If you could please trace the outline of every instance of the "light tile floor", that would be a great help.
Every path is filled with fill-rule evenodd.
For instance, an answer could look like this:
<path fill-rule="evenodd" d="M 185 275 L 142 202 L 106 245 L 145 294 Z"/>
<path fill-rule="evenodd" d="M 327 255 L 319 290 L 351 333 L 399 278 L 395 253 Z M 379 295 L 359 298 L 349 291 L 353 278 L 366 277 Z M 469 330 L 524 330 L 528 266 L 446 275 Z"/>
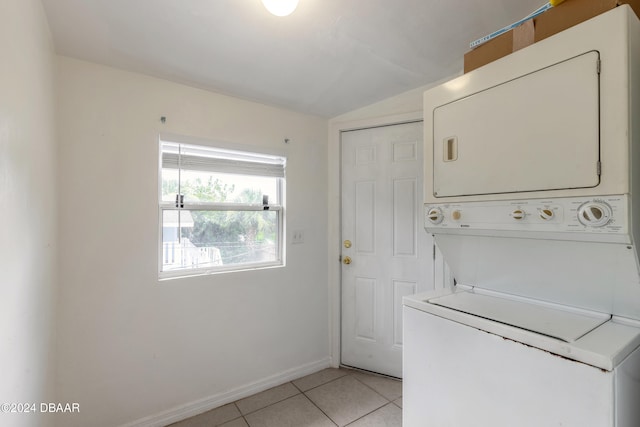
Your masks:
<path fill-rule="evenodd" d="M 347 369 L 336 369 L 330 368 L 284 384 L 171 425 L 171 427 L 325 427 L 345 426 L 356 427 L 402 427 L 402 381 L 368 373 Z"/>

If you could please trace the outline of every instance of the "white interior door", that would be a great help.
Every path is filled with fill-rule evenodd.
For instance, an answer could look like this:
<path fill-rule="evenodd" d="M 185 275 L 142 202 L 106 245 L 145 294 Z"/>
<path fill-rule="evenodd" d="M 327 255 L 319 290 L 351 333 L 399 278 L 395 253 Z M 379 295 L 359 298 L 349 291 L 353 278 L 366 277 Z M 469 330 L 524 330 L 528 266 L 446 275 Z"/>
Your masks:
<path fill-rule="evenodd" d="M 341 364 L 398 377 L 402 377 L 402 296 L 433 289 L 434 285 L 434 250 L 432 237 L 424 230 L 422 218 L 423 200 L 422 194 L 423 168 L 423 127 L 421 122 L 416 122 L 345 132 L 341 133 L 342 155 L 342 310 Z"/>

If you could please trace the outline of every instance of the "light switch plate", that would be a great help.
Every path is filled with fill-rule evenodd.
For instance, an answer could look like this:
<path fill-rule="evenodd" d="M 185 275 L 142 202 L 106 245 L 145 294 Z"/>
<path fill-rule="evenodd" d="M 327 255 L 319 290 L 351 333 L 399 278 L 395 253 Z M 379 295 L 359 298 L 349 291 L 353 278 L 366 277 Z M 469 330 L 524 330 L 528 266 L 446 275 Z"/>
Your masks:
<path fill-rule="evenodd" d="M 304 232 L 301 230 L 295 230 L 292 232 L 292 236 L 291 243 L 294 244 L 299 244 L 304 243 Z"/>

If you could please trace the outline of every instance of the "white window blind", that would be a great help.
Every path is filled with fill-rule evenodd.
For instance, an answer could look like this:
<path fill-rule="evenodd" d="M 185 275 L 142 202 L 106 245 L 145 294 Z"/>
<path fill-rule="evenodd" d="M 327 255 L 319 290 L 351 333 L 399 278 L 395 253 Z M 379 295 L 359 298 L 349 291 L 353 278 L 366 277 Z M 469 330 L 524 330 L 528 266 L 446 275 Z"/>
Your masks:
<path fill-rule="evenodd" d="M 225 173 L 244 175 L 264 176 L 285 178 L 285 158 L 275 156 L 218 149 L 205 149 L 182 144 L 168 143 L 162 143 L 162 168 Z"/>

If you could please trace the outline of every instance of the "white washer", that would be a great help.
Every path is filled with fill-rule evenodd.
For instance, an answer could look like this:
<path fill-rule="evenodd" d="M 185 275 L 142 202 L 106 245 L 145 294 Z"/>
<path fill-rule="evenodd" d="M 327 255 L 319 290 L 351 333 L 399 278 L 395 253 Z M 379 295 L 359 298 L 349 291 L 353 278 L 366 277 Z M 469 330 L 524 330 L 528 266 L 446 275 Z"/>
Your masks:
<path fill-rule="evenodd" d="M 404 314 L 403 426 L 456 426 L 529 427 L 552 426 L 575 427 L 640 426 L 640 323 L 620 318 L 608 318 L 596 313 L 579 313 L 542 306 L 534 302 L 514 301 L 468 288 L 405 297 Z M 536 333 L 523 328 L 531 320 L 533 329 L 543 324 L 549 332 L 561 335 L 567 331 L 554 331 L 555 327 L 571 324 L 579 334 L 596 324 L 596 328 L 570 342 Z M 495 317 L 497 307 L 502 309 L 503 320 L 516 325 L 495 321 L 483 316 Z M 565 319 L 567 323 L 544 324 L 549 319 Z M 437 303 L 460 305 L 456 310 Z M 465 307 L 473 310 L 474 314 L 465 313 Z M 478 313 L 486 308 L 488 313 Z"/>

